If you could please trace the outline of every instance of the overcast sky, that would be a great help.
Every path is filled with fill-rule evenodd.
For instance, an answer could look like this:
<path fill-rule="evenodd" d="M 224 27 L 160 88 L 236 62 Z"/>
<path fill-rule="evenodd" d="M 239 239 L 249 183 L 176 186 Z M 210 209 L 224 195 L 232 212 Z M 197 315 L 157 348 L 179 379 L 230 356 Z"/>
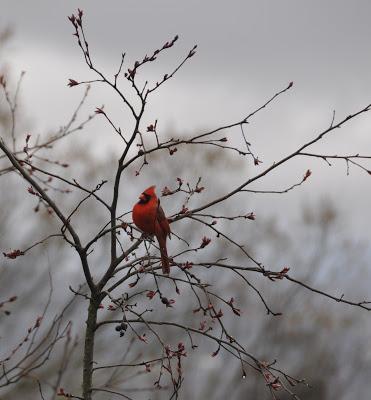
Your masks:
<path fill-rule="evenodd" d="M 79 98 L 82 90 L 66 88 L 68 77 L 83 81 L 89 74 L 72 36 L 72 27 L 67 18 L 79 7 L 84 10 L 86 31 L 94 59 L 102 69 L 112 73 L 117 67 L 121 52 L 127 52 L 128 61 L 133 62 L 174 36 L 180 34 L 180 42 L 163 60 L 147 69 L 149 78 L 158 79 L 172 67 L 194 44 L 198 43 L 198 53 L 156 97 L 147 118 L 158 117 L 163 126 L 182 132 L 233 122 L 240 119 L 273 94 L 293 80 L 294 88 L 269 109 L 260 114 L 249 129 L 249 139 L 263 164 L 257 168 L 261 169 L 291 151 L 329 125 L 334 108 L 339 118 L 353 112 L 371 102 L 371 2 L 367 0 L 348 1 L 342 0 L 289 0 L 221 1 L 217 0 L 157 1 L 29 1 L 1 0 L 0 24 L 4 27 L 10 25 L 15 33 L 7 54 L 14 78 L 22 70 L 27 71 L 22 93 L 23 105 L 35 133 L 42 133 L 63 124 Z M 302 205 L 318 198 L 329 197 L 336 202 L 349 226 L 366 240 L 370 237 L 368 232 L 371 177 L 364 172 L 353 169 L 347 178 L 344 162 L 330 168 L 320 161 L 306 159 L 289 165 L 266 182 L 276 189 L 294 183 L 302 176 L 307 167 L 313 170 L 313 176 L 307 186 L 289 197 L 272 200 L 259 200 L 255 207 L 267 207 L 274 214 L 283 207 L 298 211 Z M 371 153 L 371 115 L 362 117 L 348 127 L 336 132 L 316 150 L 330 153 Z M 91 107 L 110 101 L 97 90 L 92 93 Z"/>

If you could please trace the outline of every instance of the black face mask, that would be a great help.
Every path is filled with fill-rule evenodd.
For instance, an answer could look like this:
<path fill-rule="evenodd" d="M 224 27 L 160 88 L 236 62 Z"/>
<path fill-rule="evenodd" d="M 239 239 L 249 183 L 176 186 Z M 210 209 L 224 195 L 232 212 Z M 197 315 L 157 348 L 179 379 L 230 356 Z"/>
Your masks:
<path fill-rule="evenodd" d="M 145 193 L 143 193 L 141 194 L 145 197 L 143 198 L 141 198 L 138 203 L 139 204 L 146 204 L 150 201 L 151 197 L 151 196 Z"/>

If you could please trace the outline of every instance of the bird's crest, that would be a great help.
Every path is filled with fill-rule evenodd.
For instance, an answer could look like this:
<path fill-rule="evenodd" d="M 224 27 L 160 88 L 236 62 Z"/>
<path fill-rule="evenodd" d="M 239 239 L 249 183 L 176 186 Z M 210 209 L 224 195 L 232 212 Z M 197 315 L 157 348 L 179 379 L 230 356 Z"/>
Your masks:
<path fill-rule="evenodd" d="M 142 193 L 139 197 L 139 204 L 147 204 L 152 198 L 156 198 L 155 189 L 156 186 L 154 185 L 148 188 L 144 191 Z"/>
<path fill-rule="evenodd" d="M 145 194 L 151 196 L 151 197 L 155 195 L 155 190 L 156 186 L 154 185 L 152 186 L 151 186 L 144 191 L 143 190 L 143 194 Z"/>

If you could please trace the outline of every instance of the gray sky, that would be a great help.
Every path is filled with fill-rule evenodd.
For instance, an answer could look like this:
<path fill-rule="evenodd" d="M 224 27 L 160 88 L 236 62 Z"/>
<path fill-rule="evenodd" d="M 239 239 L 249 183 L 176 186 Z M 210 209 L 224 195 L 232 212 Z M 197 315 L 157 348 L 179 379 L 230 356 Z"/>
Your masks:
<path fill-rule="evenodd" d="M 82 90 L 66 88 L 68 78 L 83 80 L 90 76 L 72 36 L 72 26 L 66 18 L 79 7 L 85 11 L 85 24 L 91 51 L 98 65 L 110 73 L 117 68 L 121 52 L 125 51 L 131 64 L 178 33 L 182 39 L 161 61 L 146 70 L 148 78 L 159 79 L 196 43 L 199 47 L 197 55 L 155 98 L 147 119 L 159 118 L 161 126 L 189 132 L 197 128 L 213 127 L 240 119 L 274 93 L 294 80 L 294 89 L 270 108 L 258 116 L 247 131 L 255 152 L 265 162 L 252 172 L 259 171 L 295 148 L 329 125 L 334 108 L 339 118 L 371 102 L 371 1 L 322 0 L 302 1 L 297 0 L 221 1 L 217 0 L 157 1 L 29 1 L 1 0 L 0 24 L 14 27 L 15 37 L 7 53 L 14 77 L 22 70 L 28 71 L 22 93 L 24 109 L 33 124 L 33 133 L 43 133 L 64 123 L 80 96 Z M 313 169 L 313 176 L 306 186 L 291 195 L 258 200 L 255 204 L 256 212 L 298 211 L 302 205 L 318 198 L 331 197 L 343 213 L 348 225 L 363 238 L 369 239 L 368 230 L 371 176 L 354 168 L 348 178 L 344 163 L 335 163 L 331 169 L 319 161 L 307 159 L 293 162 L 265 181 L 274 189 L 286 187 L 300 179 L 307 168 Z M 367 115 L 332 135 L 317 149 L 333 153 L 371 153 L 370 125 L 371 115 Z M 109 107 L 112 100 L 107 93 L 94 89 L 90 103 L 91 109 L 104 103 Z M 115 109 L 118 116 L 121 109 Z"/>

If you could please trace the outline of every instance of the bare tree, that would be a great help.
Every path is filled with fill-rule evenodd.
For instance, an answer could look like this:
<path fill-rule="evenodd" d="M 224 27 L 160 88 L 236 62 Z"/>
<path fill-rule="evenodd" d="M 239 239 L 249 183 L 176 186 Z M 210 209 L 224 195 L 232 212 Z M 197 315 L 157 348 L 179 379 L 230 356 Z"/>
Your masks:
<path fill-rule="evenodd" d="M 326 162 L 339 159 L 370 174 L 364 163 L 370 156 L 357 154 L 335 155 L 310 152 L 311 146 L 371 109 L 371 104 L 338 120 L 333 116 L 330 125 L 286 156 L 247 178 L 234 187 L 226 182 L 223 194 L 216 195 L 203 176 L 195 177 L 193 184 L 169 173 L 169 184 L 160 191 L 165 199 L 170 197 L 177 206 L 175 212 L 168 216 L 174 236 L 179 239 L 176 252 L 171 248 L 169 253 L 170 275 L 163 274 L 156 244 L 133 225 L 130 216 L 132 204 L 126 204 L 122 211 L 120 199 L 133 184 L 135 177 L 145 173 L 156 160 L 157 153 L 174 158 L 186 147 L 203 154 L 207 148 L 232 153 L 250 160 L 253 166 L 258 167 L 261 162 L 247 136 L 246 127 L 256 116 L 293 87 L 292 82 L 238 121 L 188 136 L 166 138 L 161 132 L 159 121 L 146 122 L 145 112 L 152 98 L 196 53 L 195 45 L 174 68 L 154 83 L 141 79 L 143 67 L 154 62 L 164 53 L 173 48 L 178 40 L 176 36 L 131 65 L 126 63 L 126 55 L 122 54 L 116 74 L 112 78 L 100 70 L 92 56 L 83 23 L 83 12 L 79 9 L 77 14 L 69 17 L 77 43 L 87 66 L 94 75 L 93 79 L 80 80 L 70 79 L 68 85 L 72 87 L 101 84 L 110 87 L 131 117 L 131 127 L 122 129 L 103 106 L 96 107 L 95 114 L 105 119 L 108 126 L 120 141 L 119 153 L 113 176 L 97 182 L 90 188 L 52 169 L 51 165 L 64 168 L 62 163 L 39 155 L 40 151 L 52 152 L 51 145 L 91 122 L 92 115 L 75 126 L 76 114 L 56 136 L 40 142 L 27 134 L 22 144 L 17 141 L 13 121 L 9 137 L 0 137 L 0 147 L 7 162 L 1 173 L 16 172 L 28 185 L 28 192 L 58 220 L 59 230 L 21 249 L 17 246 L 3 255 L 9 260 L 26 255 L 38 246 L 57 238 L 76 251 L 88 291 L 70 287 L 76 296 L 88 301 L 82 372 L 82 394 L 73 393 L 67 388 L 58 388 L 58 396 L 90 400 L 94 393 L 112 397 L 129 398 L 127 382 L 116 382 L 118 370 L 142 367 L 144 372 L 156 374 L 155 387 L 164 389 L 170 398 L 179 398 L 184 375 L 184 359 L 197 349 L 208 349 L 211 343 L 213 358 L 223 352 L 235 358 L 241 370 L 241 377 L 245 379 L 248 369 L 255 371 L 274 399 L 279 391 L 287 392 L 292 398 L 299 398 L 294 392 L 295 386 L 308 384 L 299 376 L 293 376 L 273 360 L 265 361 L 246 346 L 243 339 L 234 333 L 233 321 L 242 317 L 243 312 L 233 296 L 228 297 L 212 283 L 224 275 L 231 275 L 236 283 L 254 292 L 262 303 L 267 314 L 276 317 L 283 313 L 269 304 L 256 281 L 265 280 L 273 285 L 285 281 L 337 302 L 367 310 L 371 309 L 368 301 L 347 298 L 330 293 L 292 275 L 288 266 L 275 270 L 260 259 L 237 234 L 241 225 L 256 220 L 251 210 L 226 215 L 219 210 L 227 202 L 250 193 L 286 193 L 303 185 L 311 176 L 311 170 L 302 171 L 300 179 L 278 190 L 257 186 L 263 178 L 298 157 L 320 158 Z M 102 359 L 97 359 L 97 348 L 105 328 L 114 326 L 115 334 L 126 339 L 127 352 L 137 348 L 137 361 L 127 362 L 124 354 L 121 362 L 111 362 L 112 351 L 107 351 Z M 62 328 L 57 317 L 51 331 L 44 334 L 48 344 L 41 356 L 42 363 L 46 362 L 56 343 L 63 338 L 66 342 L 65 355 L 70 353 L 70 323 Z M 86 237 L 81 213 L 91 200 L 95 209 L 104 209 L 106 222 Z M 4 386 L 29 375 L 40 364 L 33 359 L 30 367 L 15 368 L 16 375 L 10 380 L 8 364 L 18 347 L 2 362 Z M 81 198 L 70 208 L 50 190 L 50 180 L 63 184 L 62 191 L 77 190 Z M 3 76 L 0 81 L 13 116 L 16 111 L 17 89 L 12 100 L 8 90 Z M 40 318 L 29 330 L 24 342 L 35 341 L 30 337 L 40 328 Z M 169 330 L 179 331 L 178 343 L 168 343 Z M 153 340 L 157 345 L 155 354 L 147 354 L 145 344 Z M 104 255 L 97 260 L 94 252 L 100 245 Z M 194 306 L 188 309 L 189 303 L 186 299 L 192 298 Z M 30 350 L 21 361 L 27 364 Z M 65 368 L 67 358 L 61 364 Z"/>

